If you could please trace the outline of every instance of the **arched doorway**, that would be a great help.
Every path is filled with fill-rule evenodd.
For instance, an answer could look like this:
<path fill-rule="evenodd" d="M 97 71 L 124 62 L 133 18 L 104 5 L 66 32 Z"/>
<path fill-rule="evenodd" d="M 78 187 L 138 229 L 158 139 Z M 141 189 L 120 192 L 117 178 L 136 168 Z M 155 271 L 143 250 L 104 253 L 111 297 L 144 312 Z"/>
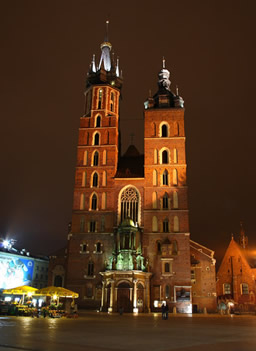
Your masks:
<path fill-rule="evenodd" d="M 124 312 L 132 312 L 132 304 L 131 295 L 132 291 L 128 282 L 123 282 L 118 285 L 117 294 L 117 311 L 120 311 L 121 308 Z"/>
<path fill-rule="evenodd" d="M 137 286 L 137 304 L 138 310 L 140 313 L 144 312 L 144 288 L 142 284 L 140 282 Z"/>

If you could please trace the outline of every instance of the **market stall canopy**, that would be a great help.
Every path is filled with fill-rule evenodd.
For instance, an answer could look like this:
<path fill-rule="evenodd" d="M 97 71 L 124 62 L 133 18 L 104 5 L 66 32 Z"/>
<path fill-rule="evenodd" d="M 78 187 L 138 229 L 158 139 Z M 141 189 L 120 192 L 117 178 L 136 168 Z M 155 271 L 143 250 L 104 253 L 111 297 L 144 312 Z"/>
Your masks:
<path fill-rule="evenodd" d="M 51 287 L 47 287 L 37 290 L 37 292 L 36 292 L 38 295 L 53 296 L 55 295 L 59 297 L 63 297 L 78 298 L 79 296 L 79 294 L 70 290 L 69 290 L 62 287 L 49 286 Z"/>
<path fill-rule="evenodd" d="M 7 289 L 3 290 L 4 295 L 5 294 L 22 295 L 30 294 L 34 295 L 37 294 L 37 289 L 33 287 L 24 285 L 25 286 L 20 286 L 15 288 Z"/>

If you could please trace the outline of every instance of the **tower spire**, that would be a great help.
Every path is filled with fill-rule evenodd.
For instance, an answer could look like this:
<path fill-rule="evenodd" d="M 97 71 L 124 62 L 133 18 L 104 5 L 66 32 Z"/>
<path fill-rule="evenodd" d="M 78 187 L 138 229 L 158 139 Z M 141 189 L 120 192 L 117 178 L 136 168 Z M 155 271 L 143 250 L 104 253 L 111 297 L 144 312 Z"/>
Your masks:
<path fill-rule="evenodd" d="M 239 242 L 240 246 L 244 249 L 247 249 L 248 243 L 248 238 L 245 234 L 245 231 L 243 225 L 243 223 L 244 222 L 240 221 L 240 227 Z"/>

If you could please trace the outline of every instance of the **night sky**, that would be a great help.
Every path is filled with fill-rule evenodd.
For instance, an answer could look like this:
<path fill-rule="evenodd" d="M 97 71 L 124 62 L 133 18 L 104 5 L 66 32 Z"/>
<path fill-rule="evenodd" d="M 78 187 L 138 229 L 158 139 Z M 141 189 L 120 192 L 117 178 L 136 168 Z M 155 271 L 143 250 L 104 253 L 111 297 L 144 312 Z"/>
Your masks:
<path fill-rule="evenodd" d="M 166 65 L 171 73 L 172 91 L 178 85 L 180 94 L 185 101 L 185 117 L 191 238 L 196 241 L 214 250 L 219 261 L 230 240 L 231 233 L 239 234 L 239 220 L 243 220 L 250 245 L 256 245 L 255 222 L 256 213 L 255 120 L 255 61 L 255 1 L 208 1 L 99 1 L 76 0 L 44 1 L 9 0 L 1 3 L 0 37 L 1 47 L 0 65 L 1 87 L 1 136 L 0 140 L 1 188 L 0 232 L 2 237 L 8 236 L 17 240 L 16 246 L 24 247 L 34 253 L 48 254 L 65 245 L 68 224 L 71 219 L 79 118 L 83 113 L 86 75 L 93 53 L 98 63 L 100 56 L 100 45 L 104 39 L 106 18 L 110 19 L 109 36 L 115 54 L 119 56 L 124 78 L 121 107 L 122 153 L 126 150 L 130 140 L 130 134 L 135 133 L 134 144 L 143 153 L 143 104 L 151 88 L 153 94 L 157 89 L 157 75 L 162 66 L 162 56 L 166 58 Z"/>

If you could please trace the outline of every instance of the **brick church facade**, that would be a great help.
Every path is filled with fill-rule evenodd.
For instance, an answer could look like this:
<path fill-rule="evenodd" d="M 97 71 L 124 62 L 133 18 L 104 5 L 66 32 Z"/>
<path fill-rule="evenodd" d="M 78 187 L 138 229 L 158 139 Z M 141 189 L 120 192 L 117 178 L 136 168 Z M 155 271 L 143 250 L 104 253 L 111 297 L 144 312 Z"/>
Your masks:
<path fill-rule="evenodd" d="M 187 313 L 192 312 L 192 308 L 199 310 L 205 307 L 213 312 L 216 308 L 215 271 L 215 262 L 212 251 L 190 241 L 189 222 L 186 153 L 185 151 L 184 102 L 178 93 L 171 92 L 170 72 L 165 68 L 165 61 L 158 75 L 158 89 L 154 96 L 150 96 L 145 103 L 144 118 L 144 155 L 140 154 L 134 145 L 130 145 L 124 155 L 120 156 L 120 125 L 119 106 L 121 90 L 123 81 L 118 60 L 114 62 L 109 41 L 106 39 L 101 45 L 101 56 L 98 66 L 93 58 L 87 77 L 85 96 L 85 110 L 80 122 L 72 220 L 72 225 L 65 254 L 52 257 L 50 272 L 50 283 L 54 283 L 55 277 L 62 273 L 63 283 L 66 287 L 79 293 L 79 306 L 86 308 L 97 308 L 103 311 L 117 312 L 121 309 L 128 312 L 148 312 L 160 309 L 163 300 L 168 303 L 170 310 Z M 191 279 L 192 266 L 205 271 L 204 279 L 210 283 L 202 288 L 200 277 Z"/>

